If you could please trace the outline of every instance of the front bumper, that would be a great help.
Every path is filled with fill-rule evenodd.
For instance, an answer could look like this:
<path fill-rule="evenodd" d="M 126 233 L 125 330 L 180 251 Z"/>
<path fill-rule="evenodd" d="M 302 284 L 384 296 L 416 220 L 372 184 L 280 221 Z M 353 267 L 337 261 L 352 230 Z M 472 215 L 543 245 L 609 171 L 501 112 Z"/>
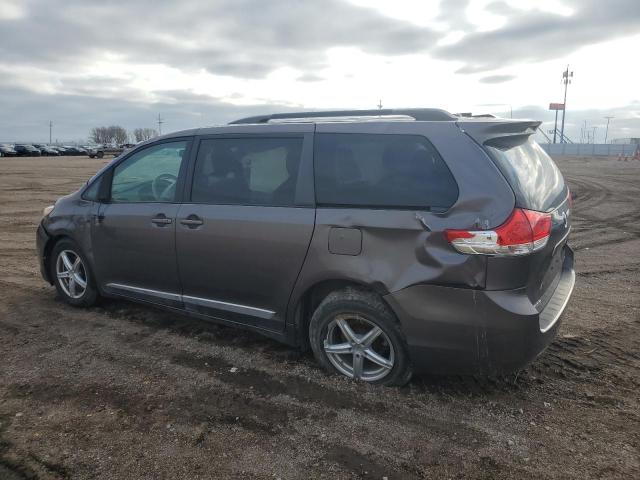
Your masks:
<path fill-rule="evenodd" d="M 562 314 L 572 293 L 576 275 L 573 269 L 573 253 L 568 246 L 566 252 L 560 278 L 550 299 L 543 308 L 530 302 L 525 288 L 511 290 L 491 291 L 428 285 L 417 285 L 389 294 L 385 298 L 398 317 L 402 325 L 415 371 L 419 373 L 460 374 L 493 374 L 517 371 L 532 361 L 546 348 L 556 335 Z"/>
<path fill-rule="evenodd" d="M 51 284 L 53 284 L 48 266 L 49 262 L 47 256 L 47 245 L 51 237 L 46 231 L 41 222 L 37 228 L 36 239 L 36 249 L 38 257 L 39 265 L 41 274 L 44 280 Z"/>

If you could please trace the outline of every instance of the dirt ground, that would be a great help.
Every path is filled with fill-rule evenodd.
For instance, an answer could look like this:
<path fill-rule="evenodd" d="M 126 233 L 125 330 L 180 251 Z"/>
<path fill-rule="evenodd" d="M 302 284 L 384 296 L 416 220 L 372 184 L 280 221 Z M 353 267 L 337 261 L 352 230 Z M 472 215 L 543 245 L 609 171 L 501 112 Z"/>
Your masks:
<path fill-rule="evenodd" d="M 557 159 L 576 197 L 571 243 L 576 250 L 577 285 L 557 339 L 535 363 L 518 375 L 507 378 L 420 377 L 402 389 L 373 387 L 326 375 L 315 365 L 313 358 L 260 336 L 124 302 L 106 301 L 99 307 L 83 311 L 64 305 L 40 278 L 35 255 L 35 230 L 42 208 L 80 185 L 106 161 L 76 158 L 0 159 L 0 479 L 117 478 L 127 479 L 274 478 L 509 478 L 640 478 L 640 163 L 588 158 Z"/>

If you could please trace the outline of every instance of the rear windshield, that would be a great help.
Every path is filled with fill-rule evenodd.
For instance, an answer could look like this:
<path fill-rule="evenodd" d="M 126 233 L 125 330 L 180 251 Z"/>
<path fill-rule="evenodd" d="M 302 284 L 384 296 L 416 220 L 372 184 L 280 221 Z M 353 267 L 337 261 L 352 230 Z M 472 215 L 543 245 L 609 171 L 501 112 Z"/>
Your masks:
<path fill-rule="evenodd" d="M 542 148 L 534 140 L 530 139 L 528 141 L 518 146 L 503 150 L 495 147 L 486 147 L 496 161 L 500 169 L 507 179 L 514 190 L 518 206 L 537 211 L 549 211 L 561 204 L 567 195 L 564 179 L 558 167 Z"/>
<path fill-rule="evenodd" d="M 325 134 L 315 135 L 314 167 L 315 171 L 316 198 L 318 205 L 382 208 L 413 208 L 443 211 L 449 208 L 458 198 L 458 187 L 451 173 L 436 150 L 425 137 L 413 135 L 335 134 Z"/>

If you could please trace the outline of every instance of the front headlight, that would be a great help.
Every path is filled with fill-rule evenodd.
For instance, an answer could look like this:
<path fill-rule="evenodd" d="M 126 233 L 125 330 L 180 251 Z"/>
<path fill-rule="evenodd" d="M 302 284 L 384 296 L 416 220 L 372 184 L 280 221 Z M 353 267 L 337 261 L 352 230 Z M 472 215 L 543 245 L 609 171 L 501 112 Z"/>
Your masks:
<path fill-rule="evenodd" d="M 52 205 L 45 207 L 43 210 L 43 217 L 47 217 L 54 209 L 54 205 Z"/>

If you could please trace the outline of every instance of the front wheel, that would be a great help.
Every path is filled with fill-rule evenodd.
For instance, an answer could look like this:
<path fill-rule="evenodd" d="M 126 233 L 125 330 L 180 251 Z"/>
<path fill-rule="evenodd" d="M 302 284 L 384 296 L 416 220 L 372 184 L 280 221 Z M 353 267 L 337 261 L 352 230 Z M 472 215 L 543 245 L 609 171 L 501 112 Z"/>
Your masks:
<path fill-rule="evenodd" d="M 318 362 L 328 371 L 338 373 L 350 378 L 376 384 L 389 385 L 405 385 L 411 377 L 412 371 L 406 345 L 399 324 L 387 305 L 375 293 L 352 289 L 330 293 L 320 304 L 312 316 L 309 328 L 309 336 L 311 347 Z"/>
<path fill-rule="evenodd" d="M 87 261 L 81 253 L 80 249 L 76 243 L 68 239 L 63 239 L 54 246 L 51 256 L 51 262 L 52 276 L 56 289 L 65 302 L 73 306 L 86 307 L 92 306 L 96 303 L 98 296 L 97 288 Z"/>

